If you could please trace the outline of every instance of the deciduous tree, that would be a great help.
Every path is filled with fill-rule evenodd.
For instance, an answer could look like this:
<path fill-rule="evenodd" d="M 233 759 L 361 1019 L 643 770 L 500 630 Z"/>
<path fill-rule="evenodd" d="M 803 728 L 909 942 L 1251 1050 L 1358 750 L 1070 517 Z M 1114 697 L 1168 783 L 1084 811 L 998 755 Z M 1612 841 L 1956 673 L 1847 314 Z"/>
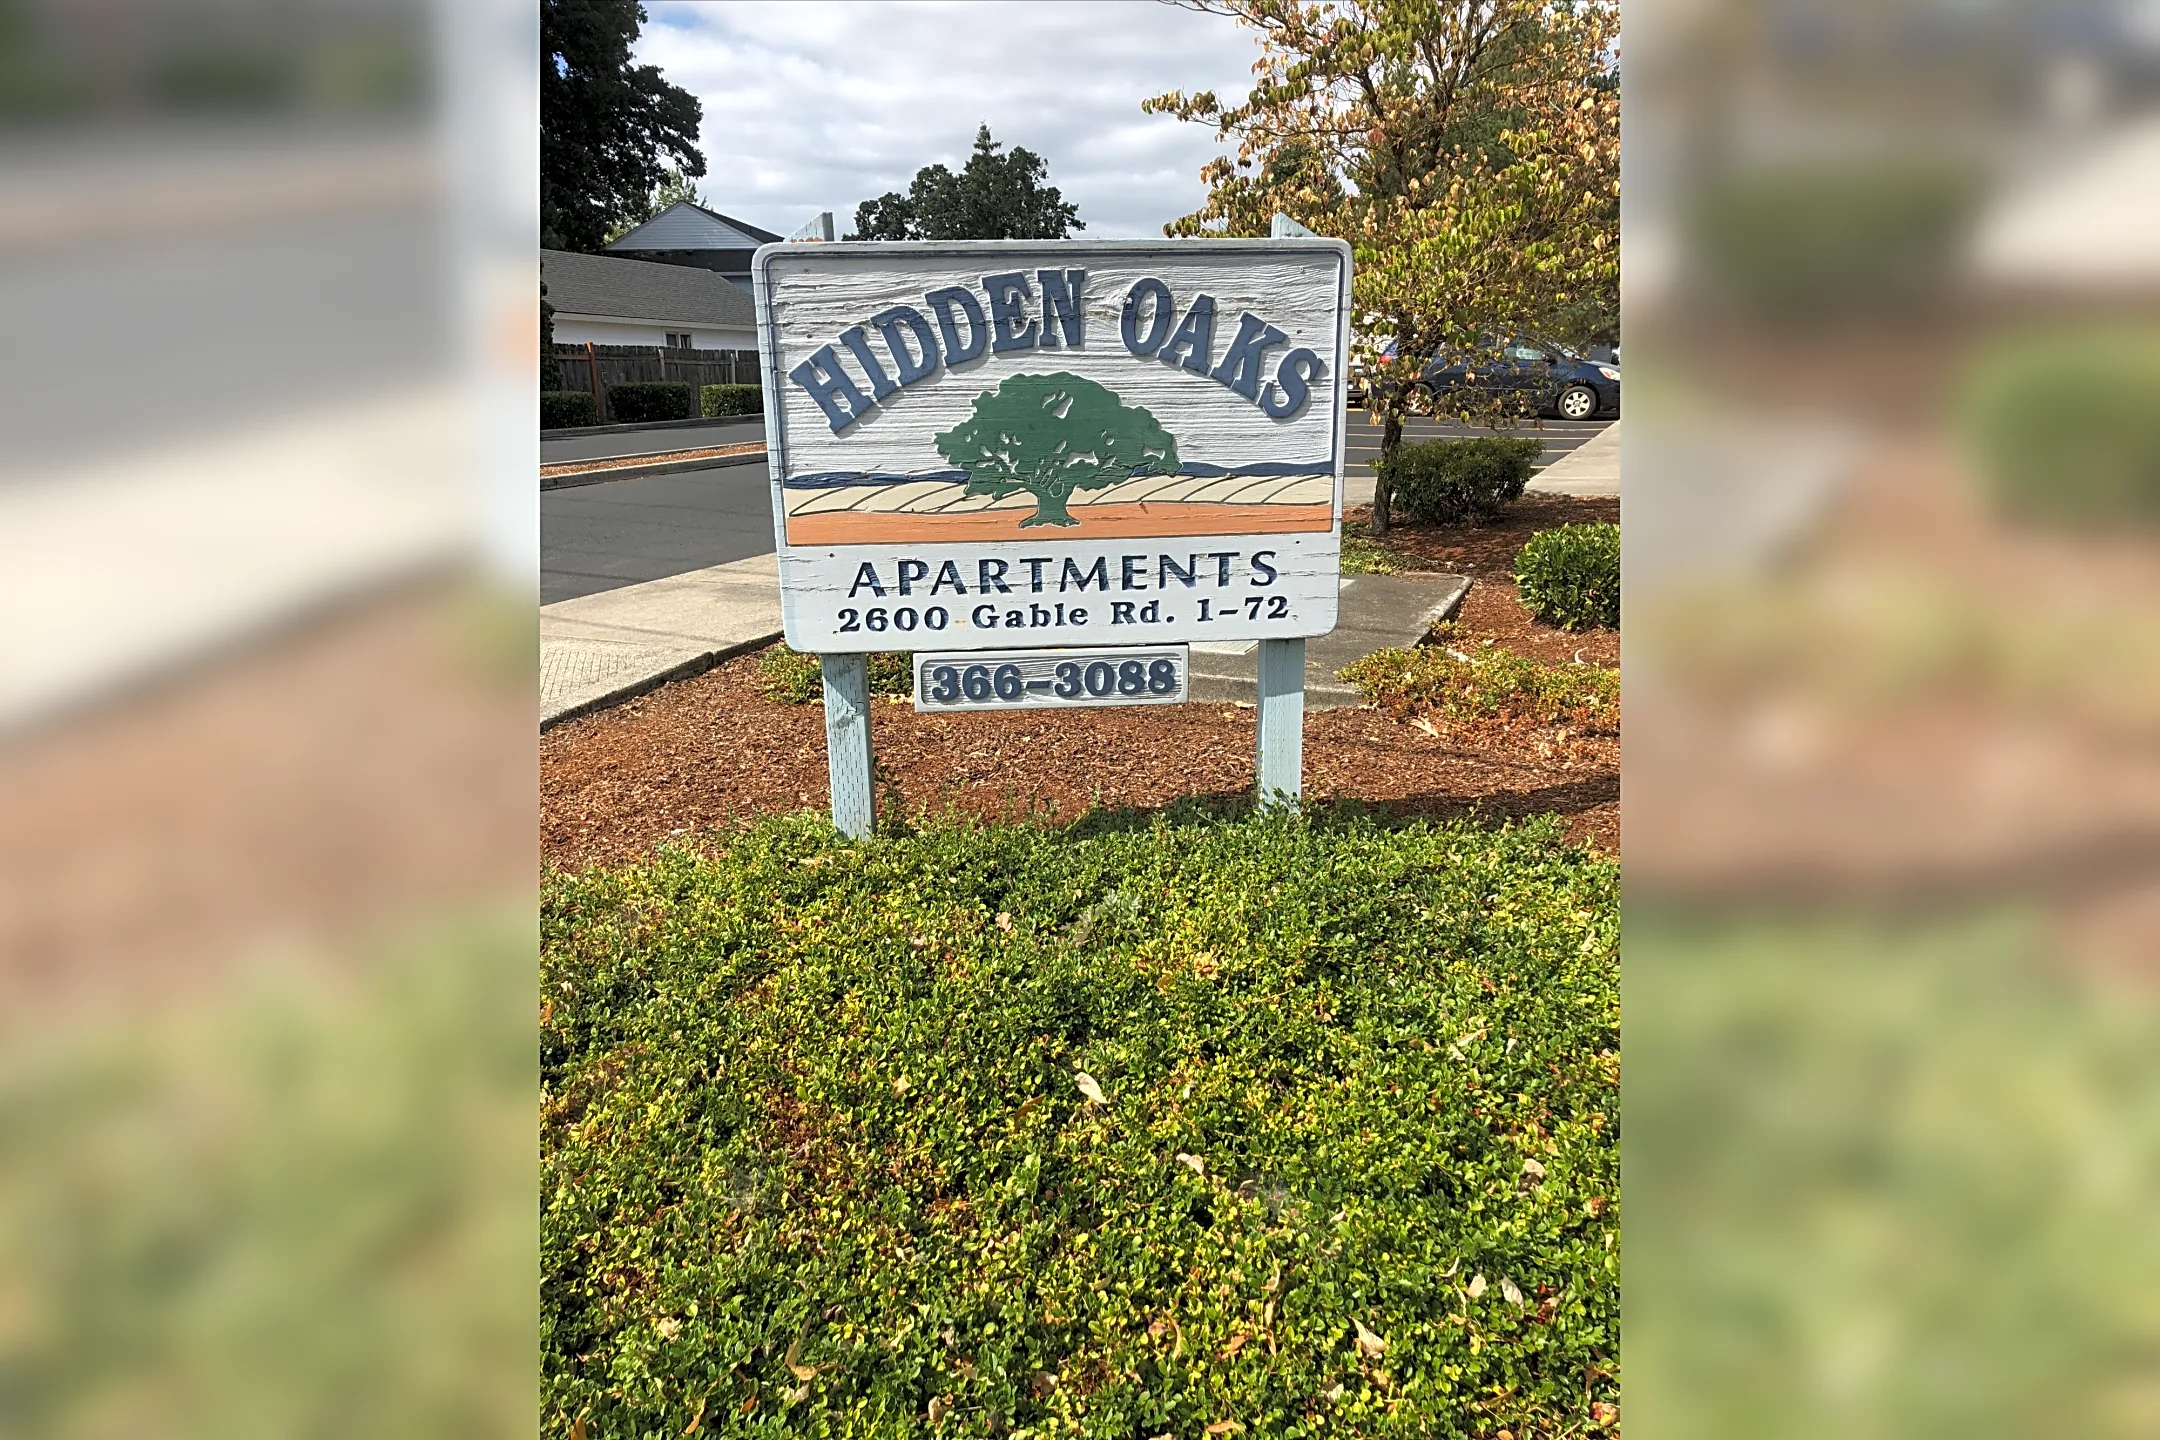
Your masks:
<path fill-rule="evenodd" d="M 1077 219 L 1077 205 L 1064 202 L 1058 188 L 1048 185 L 1048 163 L 1024 147 L 1002 154 L 987 125 L 981 125 L 968 163 L 956 174 L 941 163 L 919 169 L 906 195 L 894 191 L 858 205 L 852 239 L 1063 239 L 1086 225 Z"/>
<path fill-rule="evenodd" d="M 657 66 L 632 64 L 631 50 L 646 16 L 638 0 L 542 0 L 540 74 L 541 126 L 541 222 L 543 247 L 592 252 L 604 245 L 610 229 L 641 210 L 672 168 L 680 175 L 695 178 L 706 174 L 704 158 L 696 145 L 703 111 L 694 96 L 665 80 Z"/>
<path fill-rule="evenodd" d="M 1202 170 L 1210 192 L 1202 208 L 1165 228 L 1172 235 L 1266 235 L 1275 212 L 1352 244 L 1354 259 L 1354 358 L 1367 369 L 1369 417 L 1383 427 L 1383 461 L 1400 445 L 1405 415 L 1437 404 L 1465 418 L 1509 421 L 1523 403 L 1519 393 L 1471 390 L 1436 399 L 1410 384 L 1428 359 L 1443 353 L 1490 355 L 1505 338 L 1611 292 L 1617 281 L 1618 124 L 1616 0 L 1183 0 L 1187 7 L 1232 18 L 1257 32 L 1262 50 L 1249 96 L 1229 105 L 1210 92 L 1165 94 L 1145 102 L 1144 110 L 1211 124 L 1239 149 Z M 1383 534 L 1389 522 L 1388 471 L 1382 468 L 1372 527 Z"/>

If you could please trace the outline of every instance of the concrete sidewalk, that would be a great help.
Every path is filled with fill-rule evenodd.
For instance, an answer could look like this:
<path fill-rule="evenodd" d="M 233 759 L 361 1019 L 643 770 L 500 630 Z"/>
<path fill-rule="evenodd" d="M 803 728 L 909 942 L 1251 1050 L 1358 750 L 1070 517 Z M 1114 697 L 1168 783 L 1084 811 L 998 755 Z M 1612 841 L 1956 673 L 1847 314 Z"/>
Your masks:
<path fill-rule="evenodd" d="M 782 634 L 776 557 L 770 553 L 540 607 L 540 724 L 542 729 L 644 692 L 670 680 L 697 674 L 730 655 L 772 642 Z"/>
<path fill-rule="evenodd" d="M 1526 494 L 1564 495 L 1588 498 L 1617 498 L 1620 494 L 1621 466 L 1620 423 L 1615 421 L 1598 434 L 1536 474 L 1526 487 Z"/>
<path fill-rule="evenodd" d="M 671 680 L 698 674 L 723 658 L 770 643 L 782 635 L 776 557 L 769 554 L 541 606 L 540 725 L 542 729 L 641 694 Z M 1377 649 L 1416 644 L 1432 621 L 1450 616 L 1470 587 L 1469 579 L 1450 575 L 1344 576 L 1336 631 L 1307 641 L 1307 691 L 1309 708 L 1331 708 L 1358 703 L 1354 692 L 1336 677 L 1340 668 Z M 1192 697 L 1202 703 L 1253 702 L 1256 690 L 1257 642 L 1192 646 Z"/>
<path fill-rule="evenodd" d="M 1305 690 L 1307 710 L 1343 708 L 1361 703 L 1357 692 L 1338 678 L 1341 669 L 1381 648 L 1415 646 L 1433 622 L 1453 617 L 1472 584 L 1468 577 L 1440 574 L 1346 576 L 1341 579 L 1337 627 L 1328 634 L 1306 640 Z M 1258 641 L 1191 645 L 1190 695 L 1193 703 L 1256 703 L 1257 696 Z"/>

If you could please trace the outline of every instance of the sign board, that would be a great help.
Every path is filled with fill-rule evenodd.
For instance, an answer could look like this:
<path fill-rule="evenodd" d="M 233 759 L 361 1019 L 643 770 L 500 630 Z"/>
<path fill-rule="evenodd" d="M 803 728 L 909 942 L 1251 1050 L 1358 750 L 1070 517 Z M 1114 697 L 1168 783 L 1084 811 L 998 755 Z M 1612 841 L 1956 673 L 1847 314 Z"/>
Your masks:
<path fill-rule="evenodd" d="M 798 650 L 829 655 L 898 648 L 947 651 L 1160 645 L 1312 637 L 1335 627 L 1339 569 L 1350 257 L 1339 239 L 1161 242 L 849 242 L 761 247 L 753 264 L 785 638 Z"/>

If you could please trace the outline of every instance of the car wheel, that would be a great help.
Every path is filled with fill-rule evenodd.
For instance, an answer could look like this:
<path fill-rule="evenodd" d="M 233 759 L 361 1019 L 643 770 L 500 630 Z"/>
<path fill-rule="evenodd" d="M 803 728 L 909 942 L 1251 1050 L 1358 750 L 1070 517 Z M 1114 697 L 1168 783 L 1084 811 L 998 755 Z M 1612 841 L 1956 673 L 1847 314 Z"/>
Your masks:
<path fill-rule="evenodd" d="M 1562 418 L 1572 421 L 1582 421 L 1593 417 L 1600 406 L 1596 392 L 1587 385 L 1575 384 L 1565 388 L 1558 398 L 1557 408 Z"/>

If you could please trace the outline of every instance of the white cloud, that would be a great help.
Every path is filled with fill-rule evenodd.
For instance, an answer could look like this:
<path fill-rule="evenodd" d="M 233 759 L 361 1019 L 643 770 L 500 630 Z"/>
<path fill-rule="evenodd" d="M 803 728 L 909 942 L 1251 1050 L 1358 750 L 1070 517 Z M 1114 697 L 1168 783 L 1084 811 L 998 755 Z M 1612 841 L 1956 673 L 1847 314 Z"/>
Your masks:
<path fill-rule="evenodd" d="M 681 3 L 647 0 L 648 20 L 636 52 L 702 101 L 708 175 L 700 187 L 715 208 L 783 234 L 828 208 L 844 235 L 859 202 L 906 186 L 924 164 L 962 164 L 981 122 L 1007 147 L 1024 146 L 1047 159 L 1051 180 L 1078 209 L 1088 237 L 1159 236 L 1162 224 L 1196 208 L 1204 195 L 1198 169 L 1222 149 L 1210 127 L 1140 113 L 1141 100 L 1170 89 L 1213 90 L 1228 99 L 1245 94 L 1257 49 L 1248 33 L 1232 21 L 1146 0 L 1037 0 L 1033 3 Z"/>

